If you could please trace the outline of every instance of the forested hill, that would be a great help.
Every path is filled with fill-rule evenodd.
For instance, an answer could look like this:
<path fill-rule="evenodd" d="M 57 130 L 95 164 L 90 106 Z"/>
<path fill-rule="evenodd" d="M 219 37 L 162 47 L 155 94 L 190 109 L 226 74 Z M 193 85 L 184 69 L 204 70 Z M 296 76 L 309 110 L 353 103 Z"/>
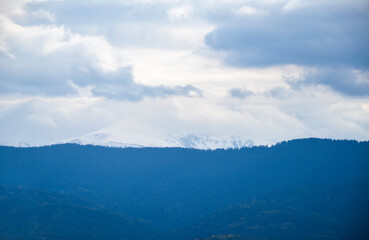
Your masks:
<path fill-rule="evenodd" d="M 366 201 L 369 187 L 369 142 L 343 141 L 319 139 L 300 139 L 281 143 L 271 147 L 262 146 L 235 150 L 221 150 L 207 151 L 178 148 L 113 148 L 67 144 L 30 148 L 0 147 L 0 201 L 8 207 L 0 209 L 0 238 L 9 239 L 40 239 L 51 235 L 53 239 L 63 239 L 63 229 L 73 222 L 65 219 L 71 218 L 83 220 L 86 214 L 96 217 L 96 220 L 90 218 L 87 225 L 94 229 L 103 222 L 110 223 L 115 219 L 123 226 L 115 235 L 114 228 L 109 228 L 111 239 L 174 239 L 218 236 L 233 239 L 278 239 L 279 231 L 298 231 L 301 239 L 309 239 L 309 228 L 288 228 L 293 221 L 288 214 L 293 214 L 304 226 L 318 222 L 324 225 L 314 231 L 315 239 L 321 239 L 315 236 L 332 236 L 343 239 L 351 234 L 348 223 L 353 224 L 347 219 L 355 219 L 357 225 L 363 225 L 368 219 L 364 213 L 368 213 Z M 327 194 L 321 194 L 325 206 L 335 206 L 327 214 L 320 208 L 308 208 L 304 206 L 317 202 L 317 193 L 330 192 L 329 188 L 340 197 L 325 199 Z M 276 211 L 283 211 L 283 217 L 277 214 L 266 222 L 258 221 L 254 211 L 271 211 L 270 206 Z M 83 225 L 83 234 L 77 234 L 79 228 L 74 225 L 76 239 L 101 239 L 101 233 L 86 230 L 86 225 Z M 232 217 L 252 220 L 239 222 L 242 229 L 231 228 Z M 301 202 L 292 204 L 294 210 L 288 211 L 287 202 L 297 194 Z M 245 211 L 240 205 L 251 200 L 255 210 Z M 63 221 L 54 220 L 58 226 L 50 226 L 48 219 L 52 217 L 62 216 Z M 23 223 L 23 231 L 17 231 L 10 224 Z M 217 232 L 210 226 L 219 226 L 225 232 Z M 270 226 L 274 222 L 276 227 L 269 231 L 266 225 Z M 133 234 L 131 229 L 139 229 L 140 234 Z M 272 200 L 276 193 L 285 195 Z M 50 203 L 53 207 L 48 209 L 43 202 Z M 355 218 L 348 218 L 349 214 L 360 215 Z M 24 219 L 37 219 L 26 221 L 17 221 L 17 218 Z M 355 231 L 357 239 L 364 235 Z M 258 231 L 245 231 L 257 227 Z M 271 201 L 278 204 L 264 205 Z M 349 202 L 345 205 L 336 204 L 340 202 Z M 299 217 L 300 208 L 305 212 Z M 42 211 L 51 212 L 40 215 Z M 340 229 L 339 235 L 334 229 Z M 221 217 L 223 212 L 227 219 Z M 27 214 L 35 218 L 27 218 Z"/>

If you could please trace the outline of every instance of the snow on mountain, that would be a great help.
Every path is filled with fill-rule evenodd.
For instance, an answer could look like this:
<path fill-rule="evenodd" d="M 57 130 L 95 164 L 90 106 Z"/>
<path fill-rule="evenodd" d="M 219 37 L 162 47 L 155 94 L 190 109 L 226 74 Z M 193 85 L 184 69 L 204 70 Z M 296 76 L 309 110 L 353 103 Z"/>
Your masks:
<path fill-rule="evenodd" d="M 216 149 L 220 148 L 223 149 L 234 148 L 238 149 L 244 147 L 250 147 L 254 145 L 253 141 L 249 139 L 243 139 L 239 137 L 235 136 L 221 137 L 211 137 L 191 135 L 187 135 L 178 139 L 178 140 L 181 144 L 181 147 L 189 148 L 204 149 Z"/>
<path fill-rule="evenodd" d="M 89 144 L 94 145 L 117 147 L 176 147 L 200 149 L 224 149 L 233 148 L 238 149 L 244 147 L 250 147 L 254 145 L 253 141 L 249 139 L 244 139 L 240 137 L 234 136 L 218 137 L 200 136 L 188 134 L 186 135 L 173 136 L 165 133 L 149 134 L 143 136 L 135 135 L 122 135 L 100 132 L 95 132 L 76 138 L 66 139 L 55 143 L 75 143 L 85 145 Z"/>

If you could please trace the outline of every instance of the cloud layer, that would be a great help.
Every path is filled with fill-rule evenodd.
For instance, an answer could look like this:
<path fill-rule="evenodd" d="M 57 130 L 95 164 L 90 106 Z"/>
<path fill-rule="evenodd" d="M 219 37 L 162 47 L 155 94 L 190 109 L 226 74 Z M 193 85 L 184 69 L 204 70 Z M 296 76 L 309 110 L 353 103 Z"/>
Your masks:
<path fill-rule="evenodd" d="M 369 3 L 365 0 L 310 0 L 226 0 L 198 1 L 184 0 L 74 1 L 70 0 L 60 1 L 13 0 L 0 3 L 0 126 L 0 144 L 45 144 L 89 134 L 111 132 L 133 139 L 144 136 L 161 135 L 182 136 L 188 134 L 219 137 L 237 135 L 253 140 L 257 144 L 269 144 L 292 138 L 313 137 L 346 138 L 369 140 L 369 37 Z M 130 136 L 136 132 L 142 135 Z"/>
<path fill-rule="evenodd" d="M 351 96 L 369 96 L 369 71 L 364 71 L 341 68 L 319 68 L 305 71 L 299 78 L 287 80 L 291 87 L 296 88 L 300 88 L 304 86 L 315 85 L 325 85 L 330 87 L 337 92 Z"/>
<path fill-rule="evenodd" d="M 320 66 L 343 67 L 363 69 L 369 69 L 369 31 L 367 27 L 369 20 L 369 4 L 363 4 L 359 7 L 354 4 L 338 5 L 333 1 L 332 4 L 327 6 L 317 4 L 300 8 L 289 5 L 282 5 L 274 6 L 269 9 L 261 9 L 244 6 L 236 10 L 236 14 L 227 13 L 227 17 L 222 24 L 206 36 L 206 43 L 214 50 L 226 52 L 225 59 L 228 63 L 247 67 L 292 64 L 312 66 Z"/>
<path fill-rule="evenodd" d="M 137 101 L 147 97 L 166 97 L 176 95 L 192 97 L 201 95 L 201 91 L 190 85 L 170 87 L 162 85 L 154 87 L 136 83 L 132 75 L 132 67 L 125 62 L 124 55 L 117 51 L 105 37 L 85 35 L 74 33 L 67 27 L 52 24 L 44 25 L 35 25 L 25 26 L 17 23 L 7 16 L 0 15 L 1 36 L 0 40 L 1 62 L 0 69 L 2 80 L 0 84 L 0 91 L 4 94 L 21 94 L 55 96 L 69 96 L 78 94 L 78 88 L 86 88 L 92 95 L 132 101 Z M 41 17 L 39 12 L 36 17 Z"/>

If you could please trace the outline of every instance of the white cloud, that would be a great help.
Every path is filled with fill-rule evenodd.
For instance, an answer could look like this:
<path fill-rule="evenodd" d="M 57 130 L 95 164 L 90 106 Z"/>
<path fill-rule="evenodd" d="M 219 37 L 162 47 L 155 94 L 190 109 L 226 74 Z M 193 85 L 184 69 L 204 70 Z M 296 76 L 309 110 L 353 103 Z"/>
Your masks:
<path fill-rule="evenodd" d="M 27 3 L 33 1 L 31 0 L 11 0 L 13 1 L 6 0 L 2 0 L 0 6 L 0 12 L 9 16 L 16 16 L 25 15 L 26 13 L 27 12 L 23 9 L 23 5 Z"/>
<path fill-rule="evenodd" d="M 1 52 L 5 53 L 8 57 L 14 59 L 15 57 L 14 55 L 10 53 L 10 49 L 8 45 L 5 41 L 1 39 L 0 42 L 0 52 Z"/>
<path fill-rule="evenodd" d="M 41 10 L 36 11 L 32 12 L 32 15 L 37 18 L 40 18 L 45 19 L 51 22 L 55 22 L 56 20 L 55 15 L 54 15 L 47 11 Z"/>
<path fill-rule="evenodd" d="M 242 7 L 236 10 L 235 11 L 236 14 L 243 15 L 257 15 L 255 16 L 261 15 L 265 15 L 269 14 L 269 11 L 267 10 L 254 8 L 249 6 L 242 6 Z"/>
<path fill-rule="evenodd" d="M 52 127 L 56 127 L 56 125 L 52 118 L 46 115 L 42 115 L 32 114 L 27 118 L 31 121 L 34 121 L 42 125 L 42 127 L 47 127 L 51 126 Z"/>
<path fill-rule="evenodd" d="M 124 53 L 110 44 L 105 37 L 84 35 L 74 33 L 64 26 L 50 25 L 23 26 L 0 14 L 0 23 L 2 27 L 0 38 L 4 43 L 2 49 L 7 55 L 15 59 L 11 61 L 8 60 L 10 67 L 0 67 L 6 81 L 0 83 L 3 92 L 10 93 L 38 94 L 47 95 L 62 95 L 79 93 L 81 88 L 89 87 L 91 93 L 95 95 L 136 101 L 146 97 L 165 97 L 173 95 L 183 95 L 192 97 L 201 93 L 199 90 L 189 85 L 168 87 L 162 84 L 152 87 L 136 84 L 131 75 L 131 68 L 128 64 Z"/>
<path fill-rule="evenodd" d="M 265 94 L 256 94 L 244 99 L 238 98 L 232 98 L 226 95 L 215 98 L 210 97 L 198 98 L 173 97 L 169 99 L 145 99 L 139 102 L 124 102 L 92 97 L 58 98 L 30 98 L 21 100 L 17 98 L 9 98 L 0 101 L 0 124 L 8 127 L 0 129 L 0 143 L 16 144 L 26 141 L 33 144 L 45 144 L 65 139 L 75 138 L 92 132 L 111 133 L 121 135 L 123 139 L 133 139 L 140 137 L 160 134 L 174 136 L 190 134 L 219 137 L 233 135 L 238 135 L 252 139 L 258 144 L 269 144 L 288 139 L 306 137 L 326 137 L 365 140 L 369 133 L 369 100 L 346 99 L 339 95 L 323 90 L 309 88 L 302 92 L 290 89 L 287 98 L 275 98 Z M 134 132 L 139 133 L 135 137 Z"/>
<path fill-rule="evenodd" d="M 190 16 L 190 15 L 193 10 L 192 6 L 188 5 L 182 5 L 184 6 L 175 7 L 168 10 L 167 11 L 168 16 L 171 21 L 175 21 L 184 19 Z"/>
<path fill-rule="evenodd" d="M 64 55 L 56 57 L 70 57 L 67 59 L 72 61 L 71 64 L 78 62 L 84 62 L 87 66 L 91 66 L 102 71 L 116 71 L 120 66 L 119 60 L 117 56 L 114 55 L 114 49 L 104 37 L 100 36 L 84 36 L 72 33 L 69 29 L 63 26 L 52 25 L 28 26 L 24 26 L 17 24 L 8 18 L 0 15 L 1 33 L 1 39 L 5 40 L 8 46 L 10 52 L 15 52 L 21 54 L 31 54 L 37 56 L 47 56 L 54 57 L 53 54 L 60 54 Z"/>

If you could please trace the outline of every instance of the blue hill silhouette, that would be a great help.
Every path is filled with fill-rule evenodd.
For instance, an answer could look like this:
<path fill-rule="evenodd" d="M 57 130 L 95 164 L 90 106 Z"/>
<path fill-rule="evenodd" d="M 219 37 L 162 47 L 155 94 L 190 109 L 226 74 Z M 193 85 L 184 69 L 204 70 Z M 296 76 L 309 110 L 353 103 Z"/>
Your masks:
<path fill-rule="evenodd" d="M 271 147 L 262 146 L 249 148 L 209 151 L 178 148 L 113 148 L 67 144 L 28 148 L 0 147 L 0 184 L 2 188 L 0 198 L 1 205 L 6 207 L 0 208 L 0 239 L 41 239 L 46 236 L 55 239 L 65 239 L 64 230 L 73 222 L 65 219 L 74 219 L 74 227 L 69 234 L 77 239 L 103 239 L 105 229 L 109 232 L 104 235 L 110 239 L 194 239 L 198 237 L 228 239 L 292 239 L 295 235 L 302 239 L 349 239 L 349 235 L 365 239 L 365 225 L 368 221 L 369 157 L 369 142 L 320 139 L 301 139 L 280 143 Z M 265 218 L 260 213 L 274 211 L 275 215 Z M 96 226 L 114 226 L 118 221 L 120 228 L 96 228 Z M 16 231 L 15 223 L 21 223 L 23 231 Z M 49 225 L 51 216 L 56 217 L 55 226 Z M 323 207 L 310 207 L 315 201 Z M 250 203 L 247 212 L 243 207 L 246 202 Z M 77 222 L 86 223 L 79 229 Z M 314 230 L 302 227 L 296 226 L 312 226 Z M 45 208 L 49 202 L 53 208 Z M 231 228 L 232 224 L 236 224 L 239 228 Z"/>

